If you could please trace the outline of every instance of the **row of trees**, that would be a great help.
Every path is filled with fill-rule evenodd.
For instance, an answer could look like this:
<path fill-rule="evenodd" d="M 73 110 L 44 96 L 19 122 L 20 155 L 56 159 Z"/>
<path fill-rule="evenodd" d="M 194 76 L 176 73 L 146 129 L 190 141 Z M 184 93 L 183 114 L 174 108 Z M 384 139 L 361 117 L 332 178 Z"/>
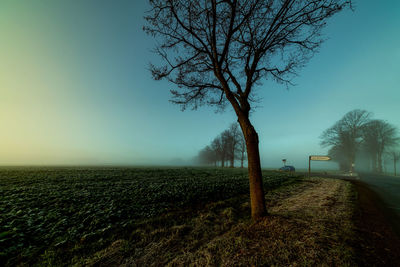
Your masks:
<path fill-rule="evenodd" d="M 236 160 L 240 160 L 241 166 L 243 169 L 244 162 L 246 159 L 246 145 L 245 140 L 241 131 L 239 127 L 238 123 L 232 123 L 229 128 L 225 130 L 220 134 L 214 138 L 210 145 L 208 145 L 201 150 L 198 155 L 198 160 L 200 164 L 218 166 L 218 162 L 221 167 L 224 167 L 230 164 L 230 167 L 233 168 Z"/>
<path fill-rule="evenodd" d="M 365 110 L 356 109 L 347 113 L 331 127 L 323 132 L 321 136 L 321 145 L 325 147 L 330 147 L 329 154 L 334 161 L 338 162 L 341 170 L 352 170 L 356 160 L 361 161 L 366 159 L 368 170 L 375 172 L 383 172 L 383 158 L 384 154 L 393 156 L 395 166 L 398 158 L 397 148 L 400 140 L 398 134 L 397 128 L 385 121 L 377 119 L 372 119 L 372 114 Z"/>

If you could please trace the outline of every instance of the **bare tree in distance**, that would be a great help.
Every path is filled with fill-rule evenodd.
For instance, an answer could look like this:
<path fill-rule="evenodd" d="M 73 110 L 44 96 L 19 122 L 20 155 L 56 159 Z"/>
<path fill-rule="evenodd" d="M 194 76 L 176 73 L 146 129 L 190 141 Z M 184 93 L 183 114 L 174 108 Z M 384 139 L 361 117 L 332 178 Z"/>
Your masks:
<path fill-rule="evenodd" d="M 377 172 L 378 170 L 377 164 L 378 160 L 379 143 L 378 136 L 377 128 L 376 126 L 377 120 L 376 120 L 369 122 L 363 130 L 363 147 L 366 155 L 368 155 L 370 168 L 372 172 Z"/>
<path fill-rule="evenodd" d="M 385 152 L 389 151 L 389 149 L 397 145 L 399 140 L 396 127 L 385 121 L 381 120 L 372 120 L 367 123 L 363 129 L 364 141 L 364 145 L 369 153 L 372 160 L 372 170 L 377 172 L 382 173 L 383 169 L 382 161 L 383 159 L 382 157 Z"/>
<path fill-rule="evenodd" d="M 232 140 L 231 135 L 229 129 L 225 130 L 220 134 L 220 137 L 222 145 L 222 150 L 224 164 L 223 162 L 222 167 L 224 167 L 225 161 L 230 161 L 230 155 L 232 143 Z"/>
<path fill-rule="evenodd" d="M 246 158 L 246 143 L 244 138 L 242 134 L 240 135 L 239 144 L 239 150 L 240 156 L 241 168 L 245 167 L 244 166 L 244 162 Z"/>
<path fill-rule="evenodd" d="M 217 161 L 221 161 L 221 167 L 224 167 L 226 161 L 230 161 L 230 167 L 234 169 L 234 163 L 237 159 L 241 160 L 241 165 L 243 168 L 243 163 L 245 156 L 245 152 L 246 148 L 242 132 L 239 129 L 238 123 L 232 123 L 229 128 L 225 130 L 221 133 L 212 141 L 211 145 L 206 147 L 199 151 L 197 158 L 199 163 L 208 165 L 212 163 L 216 166 Z"/>
<path fill-rule="evenodd" d="M 356 109 L 347 113 L 338 121 L 334 125 L 323 132 L 320 138 L 322 139 L 321 146 L 326 147 L 331 147 L 329 152 L 332 156 L 334 160 L 338 161 L 341 166 L 351 171 L 355 160 L 356 153 L 360 146 L 363 140 L 363 130 L 365 126 L 370 120 L 371 113 L 364 110 Z"/>
<path fill-rule="evenodd" d="M 215 151 L 209 146 L 207 146 L 201 150 L 198 155 L 197 158 L 200 164 L 210 165 L 211 164 L 215 166 L 216 166 L 217 162 L 217 156 L 216 151 Z"/>
<path fill-rule="evenodd" d="M 224 167 L 224 163 L 225 159 L 224 155 L 223 146 L 221 138 L 221 136 L 217 136 L 219 137 L 214 138 L 211 144 L 211 149 L 215 152 L 216 156 L 216 160 L 219 161 L 217 160 L 221 161 L 221 167 Z"/>
<path fill-rule="evenodd" d="M 391 158 L 393 160 L 393 164 L 394 176 L 398 175 L 397 174 L 397 168 L 396 170 L 397 162 L 398 162 L 400 158 L 400 154 L 399 150 L 393 149 L 391 150 L 387 153 Z"/>
<path fill-rule="evenodd" d="M 225 130 L 216 137 L 213 140 L 211 144 L 211 149 L 215 152 L 217 161 L 221 161 L 221 167 L 223 168 L 225 167 L 225 163 L 230 159 L 230 154 L 229 156 L 231 144 L 231 138 L 229 130 Z"/>
<path fill-rule="evenodd" d="M 229 128 L 228 130 L 230 135 L 229 151 L 230 165 L 231 168 L 234 168 L 234 163 L 235 161 L 238 157 L 239 146 L 240 144 L 240 139 L 242 135 L 241 130 L 240 132 L 238 123 L 232 123 Z"/>
<path fill-rule="evenodd" d="M 351 4 L 351 0 L 268 0 L 229 0 L 221 1 L 211 0 L 201 1 L 179 0 L 150 0 L 151 9 L 146 16 L 147 24 L 143 30 L 156 38 L 159 44 L 154 50 L 163 60 L 165 64 L 160 66 L 151 65 L 151 72 L 155 80 L 166 79 L 179 88 L 171 90 L 173 97 L 172 102 L 182 105 L 182 110 L 189 106 L 195 109 L 200 105 L 207 104 L 223 108 L 227 102 L 232 106 L 236 114 L 246 142 L 252 218 L 257 219 L 267 214 L 262 181 L 258 135 L 251 122 L 249 116 L 255 96 L 254 91 L 255 85 L 260 85 L 263 79 L 272 79 L 290 86 L 293 75 L 310 59 L 322 42 L 321 30 L 326 24 L 327 19 Z"/>
<path fill-rule="evenodd" d="M 347 147 L 347 144 L 350 139 L 348 138 L 348 134 L 345 132 L 338 132 L 340 133 L 338 136 L 337 144 L 331 146 L 331 147 L 328 152 L 328 154 L 332 159 L 334 161 L 338 163 L 339 165 L 340 170 L 347 171 L 351 169 L 351 161 L 353 161 L 348 159 L 351 158 L 351 153 Z"/>

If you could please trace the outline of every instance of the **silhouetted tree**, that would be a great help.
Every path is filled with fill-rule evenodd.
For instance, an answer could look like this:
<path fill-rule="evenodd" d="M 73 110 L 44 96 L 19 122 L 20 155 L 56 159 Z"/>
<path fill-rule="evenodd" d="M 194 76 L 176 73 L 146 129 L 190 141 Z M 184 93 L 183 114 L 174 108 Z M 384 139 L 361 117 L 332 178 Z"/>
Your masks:
<path fill-rule="evenodd" d="M 363 131 L 364 127 L 369 121 L 370 113 L 364 110 L 356 109 L 347 113 L 337 122 L 330 128 L 324 131 L 320 138 L 322 138 L 321 145 L 327 147 L 331 147 L 329 153 L 335 161 L 339 162 L 341 169 L 345 168 L 352 171 L 352 165 L 355 161 L 356 153 L 362 143 Z"/>
<path fill-rule="evenodd" d="M 201 150 L 198 155 L 198 160 L 200 164 L 203 164 L 208 165 L 212 164 L 215 166 L 216 166 L 217 160 L 217 156 L 216 151 L 215 151 L 209 146 L 207 146 Z"/>
<path fill-rule="evenodd" d="M 397 174 L 396 169 L 397 163 L 400 158 L 400 153 L 399 151 L 395 149 L 391 149 L 388 153 L 388 154 L 391 158 L 393 161 L 394 176 L 398 175 Z"/>
<path fill-rule="evenodd" d="M 328 154 L 332 159 L 334 161 L 338 163 L 339 165 L 339 169 L 344 171 L 345 170 L 350 170 L 351 168 L 351 166 L 348 159 L 350 157 L 347 155 L 348 151 L 346 148 L 344 142 L 343 144 L 335 145 L 330 148 L 328 152 Z"/>
<path fill-rule="evenodd" d="M 232 123 L 229 128 L 225 130 L 219 135 L 214 139 L 210 146 L 207 146 L 200 151 L 198 156 L 199 162 L 204 164 L 208 164 L 215 161 L 215 166 L 217 161 L 221 161 L 221 166 L 224 167 L 225 165 L 225 161 L 230 161 L 230 167 L 234 167 L 234 163 L 236 159 L 241 159 L 242 168 L 245 155 L 245 146 L 244 139 L 242 133 L 239 129 L 239 125 L 236 123 Z"/>
<path fill-rule="evenodd" d="M 241 167 L 242 169 L 244 166 L 244 161 L 246 158 L 246 145 L 245 140 L 243 136 L 243 134 L 241 134 L 239 140 L 239 153 L 240 157 Z"/>
<path fill-rule="evenodd" d="M 221 136 L 215 137 L 211 144 L 211 147 L 214 152 L 215 150 L 216 155 L 216 159 L 217 161 L 221 161 L 221 167 L 224 167 L 225 155 L 225 153 L 223 149 L 223 144 L 221 138 Z"/>
<path fill-rule="evenodd" d="M 388 151 L 389 149 L 397 144 L 399 140 L 397 133 L 397 129 L 389 123 L 382 120 L 372 120 L 366 124 L 363 128 L 363 142 L 367 152 L 369 153 L 372 164 L 372 170 L 376 171 L 381 173 L 383 171 L 382 164 L 382 157 L 383 153 Z"/>
<path fill-rule="evenodd" d="M 172 102 L 182 105 L 183 110 L 189 105 L 196 109 L 199 105 L 208 104 L 223 107 L 228 101 L 236 114 L 246 142 L 248 162 L 252 218 L 257 219 L 266 214 L 265 199 L 262 182 L 258 135 L 251 122 L 249 117 L 252 104 L 255 99 L 254 85 L 259 85 L 263 79 L 271 78 L 287 85 L 291 84 L 291 78 L 307 61 L 316 51 L 322 41 L 320 33 L 327 19 L 350 4 L 350 0 L 267 0 L 209 0 L 201 1 L 179 0 L 150 0 L 151 9 L 146 17 L 147 23 L 144 29 L 147 33 L 159 39 L 155 51 L 166 63 L 158 67 L 151 65 L 151 71 L 155 80 L 165 79 L 177 85 L 178 90 L 171 90 L 173 97 Z"/>
<path fill-rule="evenodd" d="M 234 168 L 234 163 L 235 161 L 238 157 L 239 145 L 240 139 L 242 135 L 241 131 L 239 129 L 239 125 L 236 123 L 232 123 L 229 128 L 228 130 L 229 132 L 229 140 L 230 138 L 229 145 L 229 151 L 230 167 Z"/>
<path fill-rule="evenodd" d="M 222 146 L 222 153 L 223 157 L 221 158 L 225 161 L 224 162 L 222 165 L 223 168 L 226 161 L 230 160 L 230 155 L 229 155 L 231 150 L 232 142 L 231 136 L 229 130 L 227 129 L 220 134 L 220 138 Z"/>

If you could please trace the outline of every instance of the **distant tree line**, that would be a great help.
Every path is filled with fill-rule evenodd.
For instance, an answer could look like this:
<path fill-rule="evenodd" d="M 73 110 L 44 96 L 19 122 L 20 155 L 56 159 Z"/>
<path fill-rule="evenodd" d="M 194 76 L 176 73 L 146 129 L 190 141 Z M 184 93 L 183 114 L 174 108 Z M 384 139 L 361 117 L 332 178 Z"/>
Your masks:
<path fill-rule="evenodd" d="M 242 132 L 239 127 L 239 123 L 232 123 L 229 128 L 225 130 L 212 140 L 210 144 L 203 148 L 198 154 L 197 159 L 200 164 L 205 165 L 209 165 L 225 167 L 229 166 L 229 167 L 233 168 L 236 160 L 239 160 L 241 168 L 243 168 L 244 162 L 246 159 L 246 144 Z"/>
<path fill-rule="evenodd" d="M 398 129 L 386 121 L 378 119 L 372 119 L 372 114 L 365 110 L 356 109 L 347 113 L 331 127 L 324 131 L 321 137 L 321 145 L 330 148 L 328 153 L 334 161 L 338 162 L 341 170 L 352 170 L 356 160 L 359 162 L 364 161 L 370 171 L 381 173 L 383 170 L 383 160 L 385 155 L 392 158 L 395 167 L 399 157 L 398 148 L 399 142 Z"/>

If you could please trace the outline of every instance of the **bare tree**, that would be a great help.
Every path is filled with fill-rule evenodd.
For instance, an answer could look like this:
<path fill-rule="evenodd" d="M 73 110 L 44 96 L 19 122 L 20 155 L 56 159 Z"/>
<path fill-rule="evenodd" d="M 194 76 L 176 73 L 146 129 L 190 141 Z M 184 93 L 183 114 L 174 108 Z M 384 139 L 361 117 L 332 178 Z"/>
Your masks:
<path fill-rule="evenodd" d="M 239 129 L 239 125 L 236 123 L 232 123 L 228 129 L 230 137 L 229 147 L 229 151 L 230 167 L 233 168 L 235 160 L 238 158 L 238 154 L 240 142 L 240 139 L 242 135 L 241 131 Z"/>
<path fill-rule="evenodd" d="M 369 122 L 363 130 L 363 146 L 366 153 L 369 157 L 371 169 L 372 172 L 378 172 L 378 161 L 379 141 L 378 132 L 379 124 L 378 120 L 374 120 L 370 122 Z"/>
<path fill-rule="evenodd" d="M 349 151 L 346 147 L 345 143 L 346 143 L 344 139 L 342 144 L 335 145 L 330 148 L 328 152 L 328 154 L 332 159 L 334 161 L 338 163 L 339 165 L 339 169 L 343 171 L 347 171 L 351 169 L 351 160 L 349 160 L 350 156 L 349 155 Z"/>
<path fill-rule="evenodd" d="M 320 138 L 322 138 L 321 145 L 325 147 L 331 147 L 330 152 L 334 160 L 338 161 L 340 165 L 352 171 L 352 167 L 355 161 L 356 152 L 360 147 L 363 140 L 363 130 L 365 126 L 369 121 L 371 114 L 364 110 L 355 109 L 347 113 L 337 122 L 331 127 L 323 132 Z"/>
<path fill-rule="evenodd" d="M 383 169 L 382 160 L 383 153 L 388 151 L 389 149 L 398 144 L 399 139 L 397 133 L 397 128 L 388 123 L 382 120 L 373 120 L 368 122 L 363 129 L 364 145 L 369 154 L 372 161 L 372 170 L 382 173 Z"/>
<path fill-rule="evenodd" d="M 244 166 L 244 161 L 246 158 L 246 144 L 245 140 L 243 136 L 243 134 L 240 135 L 239 144 L 239 152 L 240 156 L 241 168 L 245 167 Z"/>
<path fill-rule="evenodd" d="M 214 151 L 216 155 L 216 159 L 217 161 L 221 161 L 221 167 L 224 167 L 225 155 L 221 138 L 221 136 L 215 137 L 211 144 L 211 147 L 213 151 Z"/>
<path fill-rule="evenodd" d="M 189 106 L 196 108 L 200 105 L 207 104 L 224 107 L 227 102 L 232 106 L 236 114 L 246 142 L 248 162 L 252 218 L 257 219 L 267 214 L 264 195 L 257 133 L 252 124 L 249 117 L 253 101 L 255 100 L 254 87 L 266 79 L 271 78 L 287 85 L 291 84 L 291 79 L 315 52 L 322 42 L 321 31 L 327 19 L 349 5 L 351 0 L 228 0 L 207 0 L 201 1 L 179 0 L 150 0 L 151 9 L 146 16 L 147 24 L 143 29 L 149 34 L 157 38 L 159 44 L 154 51 L 163 59 L 165 64 L 160 66 L 151 65 L 151 73 L 156 80 L 165 79 L 177 85 L 178 90 L 171 90 L 173 102 L 182 105 L 183 110 Z"/>
<path fill-rule="evenodd" d="M 391 158 L 393 160 L 393 164 L 394 176 L 398 175 L 397 174 L 396 169 L 397 163 L 400 158 L 400 152 L 397 150 L 393 149 L 389 151 L 388 154 Z"/>
<path fill-rule="evenodd" d="M 243 164 L 245 149 L 245 143 L 241 141 L 243 140 L 243 136 L 241 132 L 237 123 L 232 123 L 228 129 L 224 131 L 215 138 L 212 142 L 210 146 L 207 146 L 200 151 L 197 157 L 200 163 L 206 164 L 215 163 L 216 166 L 216 161 L 221 161 L 221 166 L 224 167 L 226 161 L 230 161 L 230 167 L 234 168 L 234 163 L 236 159 L 240 159 L 239 153 L 242 153 L 241 158 Z"/>
<path fill-rule="evenodd" d="M 207 146 L 201 150 L 198 155 L 198 160 L 200 164 L 204 164 L 207 165 L 213 164 L 215 166 L 216 166 L 217 160 L 216 150 L 215 152 L 210 146 Z"/>
<path fill-rule="evenodd" d="M 229 129 L 226 130 L 225 130 L 220 134 L 220 138 L 222 146 L 222 158 L 224 162 L 222 165 L 223 168 L 225 165 L 225 161 L 229 161 L 230 159 L 230 153 L 232 145 L 232 140 L 231 135 L 229 131 Z"/>

